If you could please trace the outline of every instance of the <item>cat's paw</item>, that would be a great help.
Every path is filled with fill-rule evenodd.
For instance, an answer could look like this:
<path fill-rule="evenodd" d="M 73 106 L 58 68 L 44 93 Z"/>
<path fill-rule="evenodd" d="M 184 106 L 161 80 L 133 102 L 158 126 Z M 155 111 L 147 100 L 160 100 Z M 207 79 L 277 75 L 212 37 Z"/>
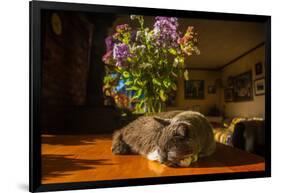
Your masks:
<path fill-rule="evenodd" d="M 189 167 L 190 165 L 193 161 L 193 160 L 192 156 L 189 157 L 184 159 L 180 161 L 179 165 L 181 166 L 179 167 Z"/>
<path fill-rule="evenodd" d="M 113 145 L 112 146 L 111 151 L 112 149 L 112 153 L 116 155 L 121 154 L 119 155 L 125 154 L 129 154 L 130 152 L 130 147 L 125 143 L 121 141 L 120 142 Z"/>
<path fill-rule="evenodd" d="M 160 156 L 158 150 L 154 150 L 156 151 L 153 151 L 147 154 L 147 159 L 154 161 L 160 161 Z"/>
<path fill-rule="evenodd" d="M 192 162 L 197 162 L 198 158 L 198 157 L 197 153 L 196 155 L 192 155 L 191 158 L 192 158 Z"/>

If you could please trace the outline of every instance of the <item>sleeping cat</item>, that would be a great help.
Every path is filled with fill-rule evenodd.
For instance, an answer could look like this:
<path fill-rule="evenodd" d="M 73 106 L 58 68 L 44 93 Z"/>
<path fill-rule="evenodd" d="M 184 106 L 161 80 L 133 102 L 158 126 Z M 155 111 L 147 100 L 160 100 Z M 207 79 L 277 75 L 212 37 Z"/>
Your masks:
<path fill-rule="evenodd" d="M 123 128 L 117 131 L 113 134 L 112 151 L 115 154 L 126 154 L 135 153 L 140 154 L 148 158 L 148 159 L 158 161 L 168 166 L 177 167 L 188 167 L 193 162 L 197 161 L 198 157 L 210 156 L 215 150 L 215 143 L 212 128 L 206 118 L 201 113 L 190 111 L 171 111 L 169 112 L 165 112 L 152 116 L 144 116 L 140 117 Z"/>

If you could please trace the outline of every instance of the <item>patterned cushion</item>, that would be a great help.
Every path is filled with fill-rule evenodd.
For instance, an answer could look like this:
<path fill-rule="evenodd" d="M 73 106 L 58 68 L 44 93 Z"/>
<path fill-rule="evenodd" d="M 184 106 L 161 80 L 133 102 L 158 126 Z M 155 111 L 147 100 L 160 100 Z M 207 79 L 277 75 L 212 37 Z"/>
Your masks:
<path fill-rule="evenodd" d="M 216 141 L 223 144 L 228 145 L 232 145 L 231 140 L 232 136 L 232 132 L 230 130 L 222 128 L 218 128 L 213 130 L 214 134 L 215 141 Z"/>
<path fill-rule="evenodd" d="M 247 118 L 238 117 L 236 117 L 232 119 L 231 124 L 226 128 L 229 130 L 233 133 L 235 128 L 235 125 L 240 122 L 243 121 L 247 120 L 245 119 Z"/>
<path fill-rule="evenodd" d="M 232 119 L 225 119 L 223 122 L 223 128 L 216 127 L 215 126 L 213 130 L 214 134 L 215 141 L 217 141 L 217 142 L 232 146 L 232 137 L 236 124 L 242 121 L 257 120 L 264 120 L 261 118 L 256 117 L 246 118 L 240 117 L 236 117 Z"/>

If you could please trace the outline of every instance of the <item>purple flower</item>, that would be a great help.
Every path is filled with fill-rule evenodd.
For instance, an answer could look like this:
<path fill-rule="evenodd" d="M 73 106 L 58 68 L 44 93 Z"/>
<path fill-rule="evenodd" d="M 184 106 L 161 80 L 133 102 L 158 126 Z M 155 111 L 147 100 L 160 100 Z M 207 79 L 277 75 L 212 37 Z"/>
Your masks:
<path fill-rule="evenodd" d="M 179 35 L 177 31 L 178 25 L 178 23 L 177 18 L 173 17 L 161 17 L 159 16 L 155 18 L 154 29 L 154 33 L 156 41 L 156 43 L 158 46 L 169 47 L 176 47 L 177 45 L 177 40 L 179 37 Z"/>
<path fill-rule="evenodd" d="M 106 49 L 107 52 L 113 49 L 114 44 L 112 36 L 109 36 L 105 39 Z"/>
<path fill-rule="evenodd" d="M 117 61 L 116 64 L 118 66 L 122 65 L 121 64 L 124 60 L 125 59 L 130 56 L 130 53 L 128 45 L 127 45 L 123 43 L 118 43 L 120 44 L 115 44 L 113 50 L 113 58 Z"/>
<path fill-rule="evenodd" d="M 129 50 L 129 49 L 128 45 L 127 45 L 123 43 L 118 43 L 120 44 L 116 44 L 114 45 L 113 54 L 114 59 L 123 59 L 129 56 L 130 55 Z"/>

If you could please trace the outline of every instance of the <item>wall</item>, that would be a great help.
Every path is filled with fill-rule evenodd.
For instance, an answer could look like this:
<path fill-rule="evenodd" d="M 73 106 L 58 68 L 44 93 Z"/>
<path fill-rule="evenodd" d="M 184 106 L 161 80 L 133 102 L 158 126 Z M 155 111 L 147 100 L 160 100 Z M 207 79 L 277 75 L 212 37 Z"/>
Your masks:
<path fill-rule="evenodd" d="M 219 107 L 226 117 L 232 117 L 236 116 L 251 117 L 251 116 L 264 117 L 265 107 L 265 95 L 255 96 L 254 84 L 254 80 L 259 78 L 264 77 L 264 58 L 265 48 L 266 47 L 262 46 L 243 57 L 227 66 L 220 71 L 193 70 L 189 70 L 189 79 L 200 80 L 205 80 L 205 97 L 203 100 L 185 99 L 184 96 L 184 79 L 179 79 L 178 88 L 175 105 L 174 109 L 189 109 L 198 110 L 204 114 L 208 114 L 209 108 L 215 105 Z M 253 100 L 249 101 L 235 102 L 225 102 L 223 88 L 217 87 L 216 94 L 208 94 L 207 90 L 209 85 L 214 85 L 216 80 L 217 79 L 221 78 L 223 87 L 225 87 L 227 83 L 227 78 L 230 76 L 235 76 L 245 72 L 251 70 L 252 74 Z M 262 61 L 263 67 L 263 74 L 256 77 L 255 74 L 255 64 Z"/>
<path fill-rule="evenodd" d="M 43 57 L 42 66 L 42 85 L 40 103 L 40 126 L 43 130 L 51 128 L 65 128 L 68 123 L 67 118 L 70 114 L 70 108 L 85 105 L 87 94 L 87 83 L 89 71 L 89 56 L 88 52 L 89 48 L 89 32 L 87 23 L 82 22 L 78 14 L 70 12 L 56 12 L 60 17 L 62 29 L 60 35 L 53 32 L 51 21 L 53 12 L 49 11 L 45 11 L 43 14 L 43 46 L 42 53 Z"/>
<path fill-rule="evenodd" d="M 102 90 L 104 65 L 101 59 L 105 51 L 104 40 L 106 36 L 107 27 L 111 25 L 113 18 L 112 14 L 101 15 L 91 14 L 81 14 L 74 12 L 60 11 L 56 11 L 60 18 L 62 27 L 61 34 L 55 34 L 51 24 L 52 11 L 43 11 L 43 45 L 42 84 L 40 103 L 40 126 L 42 133 L 55 134 L 67 134 L 112 133 L 119 123 L 118 115 L 113 108 L 103 106 L 103 95 Z"/>
<path fill-rule="evenodd" d="M 53 12 L 46 11 L 43 15 L 44 31 L 44 40 L 43 38 L 44 45 L 43 49 L 42 82 L 42 95 L 41 102 L 47 106 L 50 105 L 84 105 L 86 98 L 86 93 L 89 63 L 88 59 L 89 57 L 88 53 L 89 47 L 89 32 L 86 24 L 79 19 L 78 15 L 74 13 L 56 12 L 60 17 L 62 29 L 60 34 L 58 35 L 53 32 L 52 27 L 51 20 Z"/>
<path fill-rule="evenodd" d="M 184 96 L 184 80 L 183 78 L 179 79 L 178 85 L 178 89 L 176 99 L 176 108 L 181 109 L 189 109 L 198 110 L 202 113 L 207 114 L 209 110 L 209 108 L 215 105 L 219 106 L 220 98 L 221 97 L 220 90 L 217 88 L 216 94 L 208 94 L 208 86 L 213 85 L 215 85 L 216 78 L 217 79 L 221 77 L 221 73 L 218 71 L 195 70 L 189 70 L 189 79 L 192 80 L 204 80 L 205 88 L 205 98 L 200 100 L 190 99 L 185 99 Z M 199 109 L 196 108 L 199 107 Z"/>
<path fill-rule="evenodd" d="M 251 101 L 237 102 L 229 102 L 225 103 L 224 101 L 224 97 L 222 95 L 221 99 L 221 103 L 222 105 L 221 107 L 225 112 L 226 117 L 241 116 L 247 117 L 252 116 L 264 117 L 265 107 L 265 95 L 257 96 L 255 96 L 254 85 L 254 81 L 256 78 L 263 77 L 263 76 L 256 77 L 255 74 L 255 64 L 259 62 L 262 62 L 264 68 L 264 58 L 265 48 L 266 47 L 262 46 L 243 57 L 231 64 L 225 67 L 222 71 L 222 77 L 223 85 L 226 85 L 227 77 L 231 76 L 235 76 L 247 71 L 252 70 L 252 74 L 253 94 L 253 100 Z"/>

